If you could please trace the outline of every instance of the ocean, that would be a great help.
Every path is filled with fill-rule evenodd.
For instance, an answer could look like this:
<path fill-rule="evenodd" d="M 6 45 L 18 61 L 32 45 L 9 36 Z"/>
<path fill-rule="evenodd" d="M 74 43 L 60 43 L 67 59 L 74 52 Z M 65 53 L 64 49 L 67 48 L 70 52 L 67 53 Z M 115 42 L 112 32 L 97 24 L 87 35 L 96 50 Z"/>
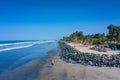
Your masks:
<path fill-rule="evenodd" d="M 48 40 L 50 41 L 45 40 L 47 41 L 43 40 L 45 41 L 31 40 L 24 40 L 20 41 L 18 40 L 16 41 L 0 41 L 0 73 L 1 75 L 3 71 L 4 72 L 8 70 L 14 70 L 14 69 L 26 64 L 29 63 L 29 62 L 37 59 L 41 59 L 45 57 L 50 53 L 47 52 L 54 50 L 58 50 L 58 45 L 57 41 L 54 41 L 50 40 L 52 41 Z"/>

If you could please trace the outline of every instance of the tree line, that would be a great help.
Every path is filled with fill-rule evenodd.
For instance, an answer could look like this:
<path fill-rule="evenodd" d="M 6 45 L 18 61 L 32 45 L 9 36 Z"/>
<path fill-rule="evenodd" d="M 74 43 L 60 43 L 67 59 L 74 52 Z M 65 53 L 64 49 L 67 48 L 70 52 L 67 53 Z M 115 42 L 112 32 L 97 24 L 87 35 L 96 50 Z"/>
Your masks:
<path fill-rule="evenodd" d="M 107 43 L 112 44 L 120 44 L 120 26 L 117 26 L 112 24 L 107 27 L 108 31 L 108 33 L 106 36 L 105 33 L 100 33 L 92 34 L 84 35 L 82 31 L 77 31 L 73 33 L 67 37 L 63 37 L 61 40 L 63 41 L 72 42 L 87 43 L 92 45 L 93 44 L 109 44 Z"/>

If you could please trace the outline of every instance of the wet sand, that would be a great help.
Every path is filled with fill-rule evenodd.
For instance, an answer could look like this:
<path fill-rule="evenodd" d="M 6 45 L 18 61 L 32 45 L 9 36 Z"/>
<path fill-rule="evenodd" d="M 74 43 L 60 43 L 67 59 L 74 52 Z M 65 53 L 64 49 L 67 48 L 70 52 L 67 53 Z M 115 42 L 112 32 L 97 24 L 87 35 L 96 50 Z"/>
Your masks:
<path fill-rule="evenodd" d="M 57 54 L 55 57 L 54 55 L 53 62 L 54 60 L 54 65 L 52 67 L 48 67 L 50 64 L 49 65 L 50 61 L 49 63 L 44 65 L 43 69 L 40 71 L 39 72 L 40 74 L 38 78 L 34 79 L 35 80 L 119 80 L 120 78 L 119 73 L 120 75 L 120 69 L 118 68 L 112 68 L 104 67 L 100 67 L 86 66 L 78 64 L 67 63 L 65 62 L 61 59 L 60 58 Z"/>
<path fill-rule="evenodd" d="M 11 71 L 6 71 L 1 77 L 0 75 L 0 80 L 120 80 L 120 75 L 119 77 L 120 71 L 120 69 L 119 68 L 101 67 L 85 66 L 80 64 L 76 64 L 68 63 L 65 62 L 61 59 L 60 58 L 59 54 L 60 54 L 59 50 L 58 52 L 52 52 L 54 53 L 48 56 L 49 57 L 42 59 L 44 60 L 35 60 L 29 63 L 28 64 L 16 69 Z M 53 64 L 55 65 L 51 65 L 51 62 L 55 63 Z"/>
<path fill-rule="evenodd" d="M 48 53 L 49 55 L 42 59 L 40 59 L 34 60 L 24 65 L 12 70 L 7 70 L 0 75 L 0 80 L 34 80 L 35 77 L 36 79 L 39 75 L 39 70 L 40 72 L 43 67 L 44 67 L 45 63 L 46 65 L 51 58 L 52 60 L 52 58 L 56 53 L 58 51 L 51 51 Z"/>

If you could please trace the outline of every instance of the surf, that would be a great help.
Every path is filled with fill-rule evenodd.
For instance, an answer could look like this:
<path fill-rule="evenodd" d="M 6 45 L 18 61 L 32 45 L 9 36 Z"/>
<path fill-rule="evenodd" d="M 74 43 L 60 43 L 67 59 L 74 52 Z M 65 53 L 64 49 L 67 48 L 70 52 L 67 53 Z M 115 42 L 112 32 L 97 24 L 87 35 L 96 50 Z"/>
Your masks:
<path fill-rule="evenodd" d="M 5 44 L 5 40 L 4 43 L 0 44 L 0 52 L 11 50 L 25 48 L 30 47 L 37 44 L 41 44 L 54 42 L 56 41 L 49 40 L 47 41 L 31 41 L 23 42 L 19 41 L 12 43 L 8 43 L 8 42 L 7 40 Z"/>

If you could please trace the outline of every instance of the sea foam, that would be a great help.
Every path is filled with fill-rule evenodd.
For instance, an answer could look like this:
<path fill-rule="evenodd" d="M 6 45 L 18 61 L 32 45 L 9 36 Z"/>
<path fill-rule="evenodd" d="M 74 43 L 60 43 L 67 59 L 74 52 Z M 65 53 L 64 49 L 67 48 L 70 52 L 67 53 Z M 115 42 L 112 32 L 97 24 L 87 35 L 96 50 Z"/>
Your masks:
<path fill-rule="evenodd" d="M 50 41 L 42 41 L 28 42 L 24 42 L 10 43 L 0 44 L 0 52 L 11 50 L 17 49 L 30 47 L 34 45 L 39 44 L 47 43 L 56 42 L 54 41 L 48 40 Z"/>

